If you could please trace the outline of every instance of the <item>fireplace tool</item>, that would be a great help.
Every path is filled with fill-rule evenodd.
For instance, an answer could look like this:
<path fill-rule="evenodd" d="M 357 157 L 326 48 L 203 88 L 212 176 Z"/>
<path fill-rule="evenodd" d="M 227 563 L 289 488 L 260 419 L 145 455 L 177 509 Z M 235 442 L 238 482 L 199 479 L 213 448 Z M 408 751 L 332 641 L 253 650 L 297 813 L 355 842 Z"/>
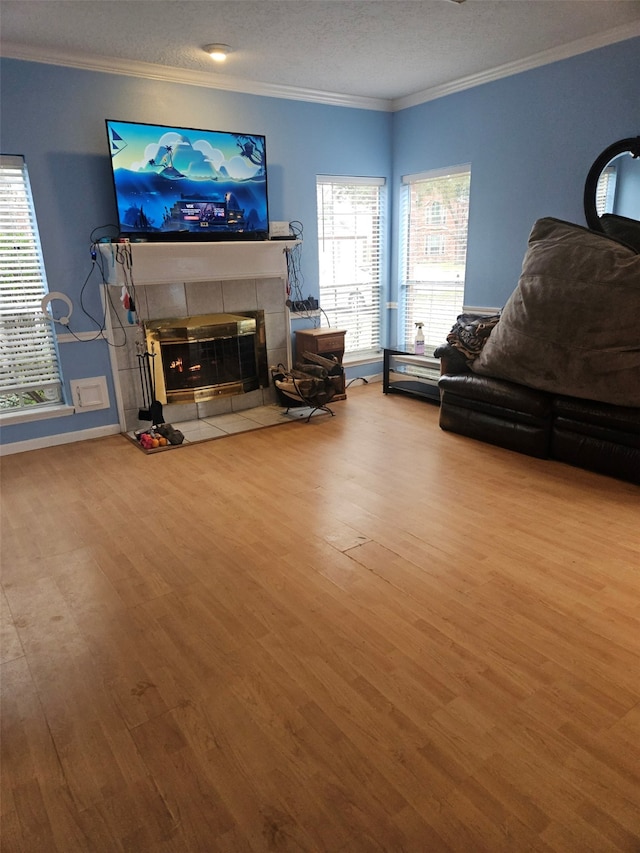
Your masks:
<path fill-rule="evenodd" d="M 162 404 L 156 398 L 154 360 L 156 355 L 154 351 L 154 344 L 152 343 L 150 353 L 141 343 L 137 343 L 137 356 L 144 408 L 139 408 L 138 419 L 151 421 L 154 426 L 164 423 Z"/>

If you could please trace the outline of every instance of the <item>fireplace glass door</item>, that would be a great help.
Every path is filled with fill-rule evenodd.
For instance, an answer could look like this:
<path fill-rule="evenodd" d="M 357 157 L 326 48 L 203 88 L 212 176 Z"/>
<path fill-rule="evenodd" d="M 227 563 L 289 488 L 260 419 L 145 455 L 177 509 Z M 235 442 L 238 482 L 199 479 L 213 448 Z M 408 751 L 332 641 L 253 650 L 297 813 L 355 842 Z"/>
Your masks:
<path fill-rule="evenodd" d="M 151 321 L 145 324 L 148 350 L 160 356 L 153 359 L 159 401 L 166 403 L 202 402 L 223 395 L 240 394 L 255 390 L 268 384 L 264 313 L 260 310 L 235 314 L 215 314 Z"/>
<path fill-rule="evenodd" d="M 234 337 L 162 344 L 162 359 L 166 390 L 169 397 L 171 393 L 192 389 L 203 390 L 217 386 L 237 385 L 242 382 L 244 390 L 250 390 L 245 383 L 257 389 L 258 381 L 255 348 L 255 335 L 243 335 Z"/>

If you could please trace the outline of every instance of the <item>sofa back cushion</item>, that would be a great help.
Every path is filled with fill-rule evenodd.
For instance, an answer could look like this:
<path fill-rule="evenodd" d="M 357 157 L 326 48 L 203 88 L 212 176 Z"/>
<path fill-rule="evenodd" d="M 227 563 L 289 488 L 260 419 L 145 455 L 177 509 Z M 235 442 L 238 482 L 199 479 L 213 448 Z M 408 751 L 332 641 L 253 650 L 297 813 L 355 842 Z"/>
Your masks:
<path fill-rule="evenodd" d="M 603 230 L 607 235 L 625 243 L 637 252 L 640 252 L 640 222 L 632 219 L 614 214 L 603 214 L 600 218 L 601 225 Z"/>
<path fill-rule="evenodd" d="M 549 392 L 624 406 L 640 406 L 640 255 L 634 249 L 606 236 L 570 223 L 550 218 L 537 220 L 531 232 L 518 285 L 504 307 L 501 318 L 472 367 L 475 373 L 501 378 Z"/>

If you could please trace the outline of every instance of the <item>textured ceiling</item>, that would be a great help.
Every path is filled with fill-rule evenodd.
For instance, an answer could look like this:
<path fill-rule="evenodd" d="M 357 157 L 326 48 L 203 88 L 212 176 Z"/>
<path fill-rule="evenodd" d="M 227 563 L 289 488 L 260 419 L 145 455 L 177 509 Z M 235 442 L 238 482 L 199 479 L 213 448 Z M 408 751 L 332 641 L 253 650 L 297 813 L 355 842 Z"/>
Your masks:
<path fill-rule="evenodd" d="M 230 80 L 267 84 L 353 96 L 394 100 L 433 89 L 550 51 L 615 30 L 615 40 L 640 33 L 640 0 L 467 0 L 461 3 L 444 0 L 181 0 L 1 0 L 2 54 L 15 57 L 72 60 L 69 64 L 82 64 L 82 57 L 117 63 L 149 63 L 209 77 L 215 87 L 217 81 Z M 233 45 L 234 51 L 224 66 L 215 65 L 201 48 L 212 41 Z"/>

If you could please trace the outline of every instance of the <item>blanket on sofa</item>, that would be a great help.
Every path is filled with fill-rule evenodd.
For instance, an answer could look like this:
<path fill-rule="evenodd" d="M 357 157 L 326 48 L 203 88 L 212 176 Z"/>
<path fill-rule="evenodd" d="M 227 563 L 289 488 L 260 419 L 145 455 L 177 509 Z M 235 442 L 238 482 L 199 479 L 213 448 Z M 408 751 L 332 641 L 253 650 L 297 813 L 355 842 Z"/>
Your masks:
<path fill-rule="evenodd" d="M 505 305 L 500 319 L 478 357 L 471 366 L 475 373 L 501 378 L 549 392 L 625 406 L 640 406 L 640 255 L 634 249 L 607 236 L 551 217 L 536 221 L 531 232 L 518 285 Z"/>
<path fill-rule="evenodd" d="M 447 342 L 463 355 L 468 364 L 472 363 L 479 355 L 493 329 L 500 318 L 500 314 L 486 315 L 465 313 L 458 315 L 456 322 L 447 336 Z"/>

